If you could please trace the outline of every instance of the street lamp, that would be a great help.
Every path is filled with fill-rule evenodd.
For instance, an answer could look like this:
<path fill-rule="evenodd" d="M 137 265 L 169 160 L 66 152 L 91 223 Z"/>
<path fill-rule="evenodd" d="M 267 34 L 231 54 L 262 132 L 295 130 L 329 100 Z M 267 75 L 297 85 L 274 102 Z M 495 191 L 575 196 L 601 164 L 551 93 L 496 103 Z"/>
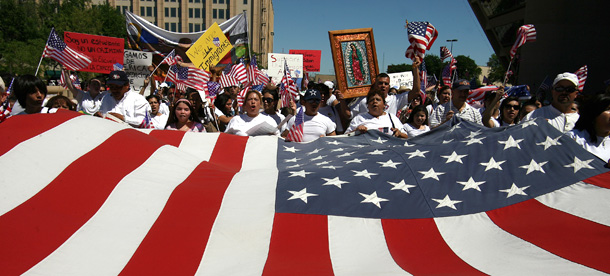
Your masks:
<path fill-rule="evenodd" d="M 452 39 L 450 40 L 446 40 L 446 41 L 451 43 L 451 52 L 453 55 L 453 49 L 452 51 L 453 43 L 453 42 L 457 42 L 459 40 L 457 39 Z"/>

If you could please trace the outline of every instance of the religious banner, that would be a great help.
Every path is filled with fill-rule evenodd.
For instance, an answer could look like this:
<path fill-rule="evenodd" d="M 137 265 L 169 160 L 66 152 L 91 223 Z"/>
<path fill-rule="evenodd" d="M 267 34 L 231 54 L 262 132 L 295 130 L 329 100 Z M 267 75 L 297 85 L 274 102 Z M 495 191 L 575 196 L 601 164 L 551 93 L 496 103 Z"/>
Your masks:
<path fill-rule="evenodd" d="M 70 47 L 88 56 L 92 59 L 92 63 L 88 67 L 79 71 L 83 71 L 107 74 L 113 71 L 113 65 L 117 63 L 123 63 L 124 49 L 124 39 L 111 37 L 69 32 L 64 32 L 64 42 Z"/>
<path fill-rule="evenodd" d="M 218 63 L 226 54 L 230 52 L 233 47 L 216 22 L 189 48 L 189 49 L 186 53 L 191 60 L 192 63 L 199 68 L 207 71 Z"/>
<path fill-rule="evenodd" d="M 320 72 L 321 50 L 289 50 L 290 55 L 291 54 L 299 54 L 303 55 L 303 66 L 305 71 L 310 72 Z"/>
<path fill-rule="evenodd" d="M 411 71 L 406 72 L 392 73 L 388 74 L 390 77 L 390 87 L 399 88 L 405 85 L 408 89 L 412 89 L 413 85 L 413 75 Z"/>
<path fill-rule="evenodd" d="M 125 50 L 124 59 L 124 69 L 128 76 L 130 81 L 130 85 L 134 90 L 139 91 L 144 84 L 145 79 L 149 76 L 151 72 L 149 68 L 152 64 L 153 53 L 148 52 L 129 50 Z"/>
<path fill-rule="evenodd" d="M 290 75 L 293 79 L 297 79 L 297 84 L 299 84 L 303 76 L 303 55 L 299 54 L 290 54 L 272 53 L 268 53 L 268 69 L 267 73 L 270 78 L 271 76 L 274 83 L 279 83 L 284 75 L 284 62 L 285 60 L 290 71 Z"/>

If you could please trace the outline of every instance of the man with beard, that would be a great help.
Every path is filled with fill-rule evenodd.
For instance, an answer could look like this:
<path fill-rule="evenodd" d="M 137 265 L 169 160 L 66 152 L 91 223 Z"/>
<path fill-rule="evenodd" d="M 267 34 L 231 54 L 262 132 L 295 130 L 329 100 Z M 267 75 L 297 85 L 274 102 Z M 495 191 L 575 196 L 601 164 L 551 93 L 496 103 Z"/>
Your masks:
<path fill-rule="evenodd" d="M 567 132 L 573 129 L 575 124 L 579 117 L 579 115 L 576 111 L 572 109 L 572 105 L 578 94 L 578 85 L 579 81 L 577 76 L 572 73 L 565 72 L 557 75 L 553 83 L 552 92 L 552 100 L 551 104 L 535 110 L 531 112 L 525 117 L 523 121 L 528 121 L 540 117 L 545 118 L 553 126 L 563 133 Z"/>
<path fill-rule="evenodd" d="M 315 89 L 309 89 L 301 99 L 300 102 L 305 111 L 303 115 L 303 142 L 312 141 L 324 136 L 334 136 L 336 125 L 327 116 L 317 113 L 322 99 L 321 92 Z M 282 137 L 287 137 L 290 130 L 295 123 L 296 116 L 299 116 L 299 113 L 288 121 L 286 130 L 282 133 Z"/>

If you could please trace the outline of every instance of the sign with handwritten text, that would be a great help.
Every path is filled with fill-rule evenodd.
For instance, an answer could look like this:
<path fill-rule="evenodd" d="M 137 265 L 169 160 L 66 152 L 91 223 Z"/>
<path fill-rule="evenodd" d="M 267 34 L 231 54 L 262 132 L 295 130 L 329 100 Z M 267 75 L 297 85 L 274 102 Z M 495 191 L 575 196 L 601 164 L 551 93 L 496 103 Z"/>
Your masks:
<path fill-rule="evenodd" d="M 111 37 L 69 32 L 64 32 L 64 42 L 70 47 L 92 58 L 92 63 L 86 68 L 79 70 L 83 71 L 107 74 L 113 71 L 113 65 L 117 63 L 123 64 L 124 50 L 124 39 Z"/>
<path fill-rule="evenodd" d="M 303 55 L 303 66 L 305 71 L 310 72 L 320 72 L 321 50 L 295 50 L 291 49 L 290 51 L 289 49 L 289 54 L 299 54 Z"/>
<path fill-rule="evenodd" d="M 209 71 L 209 68 L 215 66 L 233 47 L 220 28 L 217 23 L 214 23 L 189 49 L 186 53 L 194 65 L 199 68 L 204 70 Z"/>
<path fill-rule="evenodd" d="M 410 71 L 405 71 L 407 72 L 393 73 L 388 74 L 390 78 L 390 87 L 399 88 L 405 85 L 408 89 L 412 89 L 413 85 L 413 73 Z"/>
<path fill-rule="evenodd" d="M 291 78 L 297 79 L 297 83 L 300 83 L 300 80 L 303 76 L 303 55 L 297 54 L 268 53 L 268 69 L 267 74 L 272 78 L 275 83 L 279 83 L 284 75 L 284 62 L 286 61 L 288 67 L 290 71 Z"/>
<path fill-rule="evenodd" d="M 127 74 L 130 81 L 130 85 L 134 90 L 139 91 L 142 87 L 146 78 L 148 77 L 151 72 L 148 67 L 152 65 L 153 53 L 149 52 L 138 51 L 132 50 L 125 50 L 124 59 L 124 70 Z M 146 96 L 150 93 L 145 93 Z"/>

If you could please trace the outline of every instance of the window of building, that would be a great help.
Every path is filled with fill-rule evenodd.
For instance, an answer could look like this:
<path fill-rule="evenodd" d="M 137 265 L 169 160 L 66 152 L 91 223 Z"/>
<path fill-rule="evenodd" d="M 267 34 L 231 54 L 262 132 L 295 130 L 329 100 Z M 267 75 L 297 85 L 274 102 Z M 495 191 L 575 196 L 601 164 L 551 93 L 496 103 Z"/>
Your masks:
<path fill-rule="evenodd" d="M 189 8 L 189 18 L 193 18 L 193 9 L 191 8 Z"/>
<path fill-rule="evenodd" d="M 218 0 L 219 2 L 219 4 L 224 4 L 224 0 Z"/>
<path fill-rule="evenodd" d="M 176 8 L 172 8 L 170 9 L 171 11 L 171 17 L 176 17 Z"/>
<path fill-rule="evenodd" d="M 178 27 L 177 31 L 180 32 L 184 32 L 182 30 L 182 26 L 180 22 L 179 22 L 177 26 L 178 26 L 177 29 Z"/>
<path fill-rule="evenodd" d="M 213 4 L 217 4 L 217 1 L 219 0 L 213 0 Z"/>
<path fill-rule="evenodd" d="M 243 4 L 246 5 L 247 5 L 248 0 L 247 2 L 247 0 L 243 0 Z"/>
<path fill-rule="evenodd" d="M 141 7 L 140 10 L 140 14 L 141 16 L 145 16 L 145 7 Z"/>
<path fill-rule="evenodd" d="M 166 7 L 165 10 L 165 17 L 169 17 L 169 8 Z"/>
<path fill-rule="evenodd" d="M 169 28 L 169 23 L 166 22 L 165 25 L 165 30 L 169 30 L 167 31 L 171 30 Z"/>
<path fill-rule="evenodd" d="M 206 26 L 204 22 L 202 25 L 202 30 L 205 30 L 206 28 Z"/>
<path fill-rule="evenodd" d="M 201 31 L 201 30 L 200 26 L 201 27 L 198 23 L 197 25 L 196 23 L 194 31 L 197 32 Z"/>
<path fill-rule="evenodd" d="M 230 18 L 230 9 L 226 9 L 226 18 Z"/>
<path fill-rule="evenodd" d="M 147 12 L 147 16 L 152 17 L 153 15 L 153 9 L 152 7 L 148 7 L 146 8 Z"/>
<path fill-rule="evenodd" d="M 218 18 L 217 15 L 217 9 L 213 9 L 213 13 L 212 17 L 213 19 L 217 19 Z"/>
<path fill-rule="evenodd" d="M 200 15 L 201 10 L 199 9 L 195 9 L 195 18 L 201 18 L 201 13 Z"/>
<path fill-rule="evenodd" d="M 171 30 L 172 32 L 176 32 L 177 31 L 176 24 L 177 23 L 171 23 L 170 26 L 171 26 Z"/>
<path fill-rule="evenodd" d="M 223 9 L 219 9 L 218 12 L 218 16 L 220 19 L 224 19 L 225 18 L 224 15 L 225 10 Z"/>
<path fill-rule="evenodd" d="M 193 32 L 193 25 L 195 24 L 189 23 L 189 32 Z"/>

